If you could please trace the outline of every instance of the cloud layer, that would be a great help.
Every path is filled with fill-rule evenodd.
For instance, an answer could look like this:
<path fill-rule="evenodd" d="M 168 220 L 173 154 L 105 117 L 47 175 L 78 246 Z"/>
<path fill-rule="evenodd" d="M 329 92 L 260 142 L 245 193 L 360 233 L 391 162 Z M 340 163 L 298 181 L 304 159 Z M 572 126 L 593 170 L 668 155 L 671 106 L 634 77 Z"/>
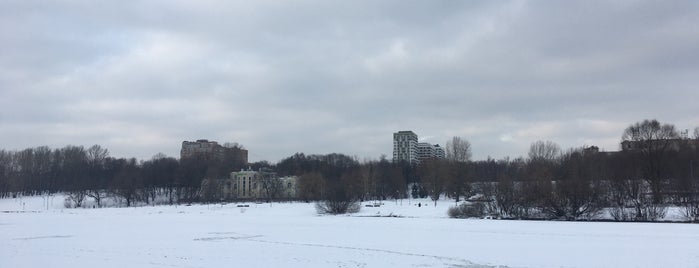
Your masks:
<path fill-rule="evenodd" d="M 475 159 L 525 156 L 529 143 L 538 140 L 552 140 L 564 147 L 595 145 L 615 151 L 624 127 L 648 117 L 689 129 L 699 126 L 699 89 L 699 4 L 695 1 L 578 1 L 549 2 L 531 1 L 288 1 L 163 1 L 99 2 L 85 1 L 51 2 L 12 1 L 0 4 L 0 134 L 3 149 L 17 149 L 41 145 L 59 146 L 100 144 L 109 148 L 114 156 L 148 158 L 159 151 L 177 157 L 181 141 L 206 138 L 223 142 L 239 142 L 250 150 L 250 159 L 276 161 L 297 152 L 316 153 L 343 152 L 363 159 L 391 155 L 393 131 L 412 130 L 429 142 L 443 144 L 450 136 L 461 136 L 471 141 Z"/>

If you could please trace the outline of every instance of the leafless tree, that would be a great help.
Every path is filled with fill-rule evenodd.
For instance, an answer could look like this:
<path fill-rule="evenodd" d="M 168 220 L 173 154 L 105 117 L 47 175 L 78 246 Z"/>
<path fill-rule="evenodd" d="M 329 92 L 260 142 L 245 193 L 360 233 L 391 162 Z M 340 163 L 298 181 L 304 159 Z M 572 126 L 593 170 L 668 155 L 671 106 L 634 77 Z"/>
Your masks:
<path fill-rule="evenodd" d="M 463 195 L 465 200 L 471 189 L 470 184 L 470 177 L 471 173 L 470 167 L 470 163 L 462 162 L 450 162 L 445 165 L 447 177 L 446 177 L 447 181 L 445 187 L 445 191 L 449 197 L 454 198 L 455 202 L 459 203 L 461 195 L 462 197 Z"/>
<path fill-rule="evenodd" d="M 535 161 L 555 162 L 560 155 L 561 151 L 560 146 L 555 143 L 551 141 L 536 141 L 530 145 L 530 149 L 528 155 L 530 160 Z"/>
<path fill-rule="evenodd" d="M 437 202 L 444 191 L 446 183 L 450 179 L 447 177 L 449 174 L 448 169 L 446 161 L 438 159 L 427 159 L 421 163 L 419 171 L 420 175 L 421 184 L 425 187 L 429 194 L 430 198 L 434 201 L 434 205 L 436 206 Z"/>
<path fill-rule="evenodd" d="M 522 198 L 521 193 L 517 191 L 515 183 L 509 178 L 502 177 L 496 183 L 492 193 L 493 199 L 490 204 L 492 205 L 491 212 L 503 218 L 523 216 L 519 212 L 519 208 L 522 203 Z"/>
<path fill-rule="evenodd" d="M 281 195 L 283 191 L 284 187 L 283 183 L 281 179 L 271 174 L 265 174 L 261 179 L 261 188 L 265 198 L 267 202 L 271 202 L 273 200 L 278 199 Z"/>
<path fill-rule="evenodd" d="M 109 153 L 108 149 L 103 148 L 99 145 L 93 145 L 86 150 L 86 159 L 88 167 L 89 182 L 86 191 L 86 195 L 93 198 L 96 202 L 98 207 L 102 207 L 102 201 L 106 196 L 106 191 L 107 178 L 105 178 L 104 169 L 104 165 Z"/>
<path fill-rule="evenodd" d="M 670 148 L 673 139 L 679 139 L 679 134 L 676 130 L 674 125 L 668 124 L 662 124 L 656 120 L 643 120 L 645 121 L 635 123 L 624 130 L 622 137 L 622 141 L 634 142 L 638 144 L 639 151 L 643 164 L 643 177 L 650 185 L 653 196 L 653 200 L 656 204 L 662 202 L 662 182 L 665 178 L 666 174 L 664 159 L 664 155 Z"/>
<path fill-rule="evenodd" d="M 109 155 L 109 150 L 105 148 L 103 148 L 99 145 L 93 145 L 86 150 L 86 155 L 88 163 L 92 166 L 99 166 L 103 165 L 105 160 Z"/>
<path fill-rule="evenodd" d="M 139 191 L 142 187 L 142 180 L 139 168 L 136 163 L 136 159 L 133 158 L 128 160 L 124 160 L 120 170 L 113 180 L 111 188 L 115 197 L 123 198 L 126 202 L 127 207 L 131 206 L 134 201 L 138 198 Z"/>
<path fill-rule="evenodd" d="M 555 143 L 550 141 L 538 141 L 531 144 L 529 154 L 529 160 L 527 163 L 526 174 L 530 181 L 539 181 L 542 183 L 536 184 L 530 184 L 536 186 L 550 185 L 550 183 L 554 178 L 556 167 L 559 161 L 561 148 Z"/>
<path fill-rule="evenodd" d="M 598 169 L 598 165 L 599 159 L 596 153 L 587 153 L 581 148 L 577 149 L 572 149 L 563 155 L 557 169 L 556 181 L 551 182 L 551 190 L 543 193 L 541 197 L 541 211 L 550 218 L 573 220 L 584 218 L 589 219 L 596 215 L 601 211 L 602 205 L 602 199 L 604 187 L 600 186 L 600 173 Z"/>
<path fill-rule="evenodd" d="M 447 141 L 446 146 L 446 158 L 452 161 L 463 162 L 470 161 L 471 157 L 471 145 L 468 141 L 457 136 L 453 136 L 451 140 Z"/>
<path fill-rule="evenodd" d="M 85 191 L 75 190 L 77 191 L 72 191 L 67 193 L 67 199 L 69 199 L 72 203 L 73 207 L 81 207 L 86 195 L 86 193 Z"/>
<path fill-rule="evenodd" d="M 306 202 L 316 200 L 320 200 L 324 194 L 325 186 L 325 181 L 322 174 L 318 172 L 312 172 L 301 175 L 299 178 L 299 188 L 300 198 Z"/>
<path fill-rule="evenodd" d="M 662 124 L 656 120 L 644 120 L 644 121 L 633 124 L 625 129 L 622 137 L 622 141 L 636 141 L 644 143 L 642 147 L 650 147 L 647 149 L 665 149 L 668 143 L 667 140 L 679 138 L 679 134 L 674 125 L 668 124 Z M 650 146 L 651 143 L 655 143 L 655 141 L 664 141 L 653 146 Z"/>

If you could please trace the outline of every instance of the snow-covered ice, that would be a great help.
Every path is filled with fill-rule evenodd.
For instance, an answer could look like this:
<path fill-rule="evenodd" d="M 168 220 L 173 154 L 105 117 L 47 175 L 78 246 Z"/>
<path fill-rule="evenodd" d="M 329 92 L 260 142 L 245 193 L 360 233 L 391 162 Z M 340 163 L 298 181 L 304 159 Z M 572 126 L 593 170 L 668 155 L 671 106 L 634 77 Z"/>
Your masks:
<path fill-rule="evenodd" d="M 362 207 L 362 212 L 349 216 L 316 216 L 313 204 L 297 203 L 250 204 L 249 208 L 238 208 L 237 204 L 88 209 L 64 209 L 61 197 L 50 198 L 33 197 L 20 199 L 0 199 L 0 267 L 325 267 L 634 267 L 699 267 L 699 224 L 528 221 L 448 219 L 445 212 L 452 202 L 439 202 L 437 206 L 426 200 L 387 201 L 380 207 Z M 416 202 L 429 205 L 417 208 Z M 390 215 L 401 217 L 375 217 Z"/>

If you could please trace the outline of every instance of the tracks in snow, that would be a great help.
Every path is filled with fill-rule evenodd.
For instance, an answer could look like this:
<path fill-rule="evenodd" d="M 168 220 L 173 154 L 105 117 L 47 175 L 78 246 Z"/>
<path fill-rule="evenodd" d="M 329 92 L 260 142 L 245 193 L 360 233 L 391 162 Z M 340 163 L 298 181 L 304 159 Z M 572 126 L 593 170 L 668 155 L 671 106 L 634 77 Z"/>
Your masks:
<path fill-rule="evenodd" d="M 198 241 L 206 241 L 229 240 L 240 240 L 259 243 L 294 246 L 339 249 L 343 250 L 362 251 L 377 253 L 381 253 L 404 256 L 415 257 L 430 258 L 442 261 L 446 261 L 458 263 L 459 264 L 451 264 L 452 267 L 477 268 L 493 268 L 497 267 L 502 268 L 507 268 L 504 266 L 493 266 L 476 264 L 464 259 L 451 257 L 423 254 L 381 249 L 357 247 L 333 245 L 324 244 L 304 243 L 278 241 L 274 241 L 261 239 L 262 235 L 245 235 L 233 232 L 212 232 L 211 234 L 237 234 L 237 236 L 221 236 L 197 238 L 193 240 Z"/>

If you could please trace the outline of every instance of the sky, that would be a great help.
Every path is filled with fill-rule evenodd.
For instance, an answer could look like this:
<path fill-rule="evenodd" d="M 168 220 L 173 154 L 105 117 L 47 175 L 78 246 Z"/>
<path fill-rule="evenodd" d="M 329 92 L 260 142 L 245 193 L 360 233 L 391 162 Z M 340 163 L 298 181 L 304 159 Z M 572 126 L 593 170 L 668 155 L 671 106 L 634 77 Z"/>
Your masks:
<path fill-rule="evenodd" d="M 532 141 L 551 140 L 566 148 L 595 145 L 606 151 L 616 151 L 624 128 L 643 119 L 654 119 L 691 131 L 699 124 L 699 1 L 319 1 L 0 1 L 0 149 L 15 150 L 44 145 L 56 147 L 99 144 L 109 149 L 112 156 L 148 159 L 159 152 L 178 158 L 182 141 L 202 139 L 239 143 L 249 150 L 249 160 L 275 162 L 299 152 L 308 154 L 343 153 L 362 159 L 392 158 L 392 133 L 412 129 L 422 141 L 444 145 L 454 135 L 470 141 L 474 160 L 525 156 Z"/>

